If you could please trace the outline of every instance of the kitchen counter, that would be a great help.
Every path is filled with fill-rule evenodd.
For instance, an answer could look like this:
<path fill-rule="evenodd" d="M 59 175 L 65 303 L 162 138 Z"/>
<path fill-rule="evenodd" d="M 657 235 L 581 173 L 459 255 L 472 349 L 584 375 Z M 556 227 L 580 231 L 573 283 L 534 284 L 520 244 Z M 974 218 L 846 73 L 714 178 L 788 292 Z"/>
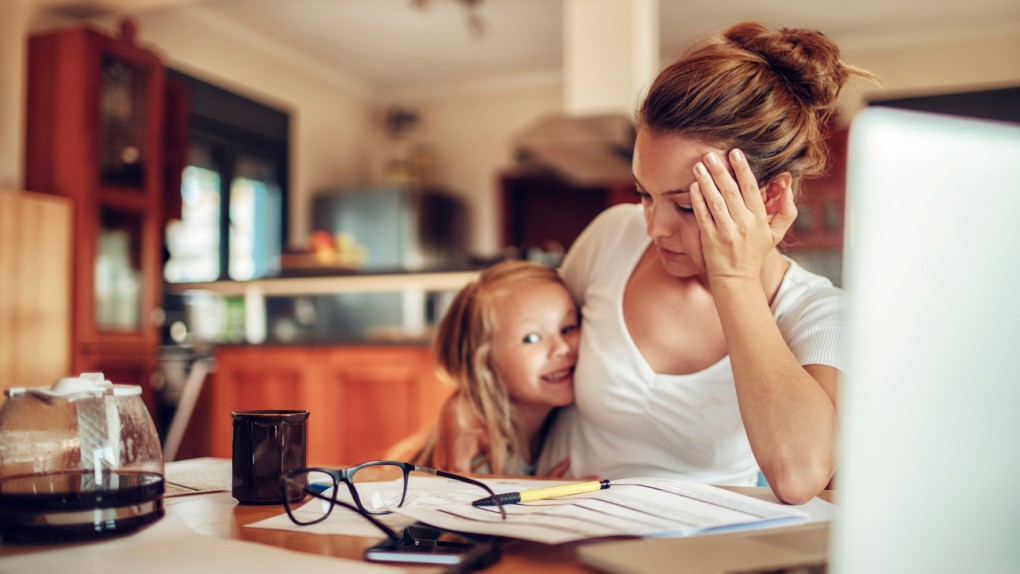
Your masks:
<path fill-rule="evenodd" d="M 458 271 L 370 273 L 354 273 L 348 272 L 337 274 L 301 276 L 289 276 L 242 281 L 223 281 L 170 284 L 169 289 L 172 293 L 183 294 L 193 291 L 204 291 L 227 296 L 273 296 L 328 295 L 344 293 L 365 293 L 398 292 L 413 290 L 424 292 L 433 291 L 455 291 L 478 276 L 479 270 L 462 270 Z"/>
<path fill-rule="evenodd" d="M 281 346 L 235 345 L 216 347 L 209 376 L 191 391 L 190 412 L 182 419 L 188 421 L 180 432 L 179 447 L 173 450 L 177 459 L 204 456 L 231 457 L 231 411 L 272 409 L 309 410 L 308 433 L 309 439 L 307 457 L 310 465 L 334 464 L 342 461 L 382 459 L 395 444 L 420 431 L 435 420 L 452 387 L 440 381 L 435 372 L 429 347 L 419 345 Z"/>
<path fill-rule="evenodd" d="M 479 275 L 478 269 L 443 269 L 418 272 L 394 271 L 368 272 L 323 268 L 318 274 L 304 268 L 298 274 L 244 281 L 219 281 L 171 284 L 167 288 L 170 293 L 183 296 L 190 327 L 203 340 L 220 343 L 237 343 L 314 346 L 349 345 L 361 343 L 425 345 L 431 340 L 433 327 L 456 292 Z"/>

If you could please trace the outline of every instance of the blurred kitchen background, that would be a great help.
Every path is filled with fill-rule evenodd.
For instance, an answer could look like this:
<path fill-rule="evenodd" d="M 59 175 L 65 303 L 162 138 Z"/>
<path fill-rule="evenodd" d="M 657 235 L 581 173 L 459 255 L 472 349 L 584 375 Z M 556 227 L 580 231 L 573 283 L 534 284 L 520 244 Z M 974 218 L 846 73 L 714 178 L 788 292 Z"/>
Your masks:
<path fill-rule="evenodd" d="M 444 392 L 433 378 L 426 344 L 451 295 L 482 266 L 506 257 L 525 257 L 555 265 L 589 219 L 610 204 L 634 201 L 629 170 L 634 107 L 657 71 L 693 42 L 743 20 L 822 30 L 842 47 L 844 59 L 878 75 L 881 86 L 854 80 L 841 95 L 840 114 L 830 128 L 831 172 L 807 185 L 788 253 L 806 266 L 841 283 L 847 125 L 861 107 L 878 103 L 1016 120 L 1020 82 L 1020 3 L 1008 0 L 823 3 L 801 0 L 695 3 L 677 0 L 4 0 L 0 5 L 0 185 L 59 212 L 37 226 L 72 229 L 71 239 L 25 227 L 35 218 L 6 218 L 0 275 L 22 281 L 0 300 L 4 317 L 0 373 L 5 387 L 46 384 L 66 373 L 101 369 L 117 382 L 141 384 L 163 434 L 172 444 L 167 458 L 226 453 L 230 443 L 225 409 L 336 404 L 312 422 L 314 432 L 354 437 L 312 452 L 321 461 L 367 459 L 430 419 Z M 42 272 L 36 240 L 52 246 L 54 270 Z M 369 438 L 358 425 L 368 418 L 382 428 Z M 99 32 L 96 36 L 66 32 L 82 25 Z M 25 330 L 44 319 L 50 330 Z"/>

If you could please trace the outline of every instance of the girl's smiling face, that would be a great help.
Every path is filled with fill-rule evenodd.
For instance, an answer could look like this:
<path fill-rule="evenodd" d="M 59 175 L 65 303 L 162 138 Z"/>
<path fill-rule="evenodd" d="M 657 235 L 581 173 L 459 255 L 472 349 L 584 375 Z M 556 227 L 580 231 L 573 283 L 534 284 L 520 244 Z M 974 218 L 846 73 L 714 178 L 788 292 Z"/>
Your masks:
<path fill-rule="evenodd" d="M 643 207 L 646 224 L 646 233 L 653 241 L 665 272 L 676 277 L 689 277 L 705 274 L 705 267 L 699 227 L 692 211 L 689 190 L 695 180 L 693 169 L 711 150 L 725 156 L 724 150 L 699 141 L 674 134 L 654 134 L 646 130 L 638 130 L 632 165 L 637 191 Z"/>
<path fill-rule="evenodd" d="M 579 321 L 576 306 L 570 294 L 563 285 L 549 281 L 529 281 L 496 294 L 494 304 L 495 328 L 492 341 L 493 368 L 506 387 L 511 398 L 522 408 L 529 405 L 547 408 L 568 405 L 574 401 L 573 375 L 579 341 Z"/>

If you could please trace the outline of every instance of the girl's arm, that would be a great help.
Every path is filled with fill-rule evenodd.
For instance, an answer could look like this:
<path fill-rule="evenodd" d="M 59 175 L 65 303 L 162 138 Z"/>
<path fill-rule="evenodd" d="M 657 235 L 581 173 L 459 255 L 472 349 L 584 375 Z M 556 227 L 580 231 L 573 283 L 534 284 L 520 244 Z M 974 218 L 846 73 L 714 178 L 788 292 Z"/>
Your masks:
<path fill-rule="evenodd" d="M 438 469 L 459 473 L 472 473 L 472 461 L 488 453 L 489 445 L 488 436 L 484 423 L 475 416 L 468 399 L 458 392 L 454 392 L 446 400 L 441 409 L 437 426 L 437 437 L 432 458 L 433 466 Z"/>
<path fill-rule="evenodd" d="M 838 371 L 831 367 L 817 365 L 801 366 L 783 338 L 770 309 L 769 300 L 777 284 L 767 294 L 763 288 L 763 265 L 767 258 L 779 256 L 773 249 L 796 217 L 789 173 L 780 174 L 767 184 L 764 199 L 742 153 L 733 149 L 729 159 L 736 175 L 735 181 L 722 158 L 711 153 L 695 169 L 696 183 L 691 186 L 692 202 L 700 230 L 708 276 L 728 347 L 739 405 L 749 441 L 757 461 L 778 499 L 788 503 L 804 503 L 825 488 L 835 471 L 835 448 L 838 426 L 835 405 Z"/>

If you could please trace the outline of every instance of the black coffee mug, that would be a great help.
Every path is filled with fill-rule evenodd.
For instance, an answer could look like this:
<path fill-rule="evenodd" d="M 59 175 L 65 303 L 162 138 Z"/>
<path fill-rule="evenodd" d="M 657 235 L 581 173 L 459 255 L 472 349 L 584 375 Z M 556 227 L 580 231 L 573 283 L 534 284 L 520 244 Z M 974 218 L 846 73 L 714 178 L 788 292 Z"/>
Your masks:
<path fill-rule="evenodd" d="M 283 473 L 306 466 L 307 428 L 308 410 L 257 410 L 251 411 L 232 412 L 233 426 L 232 461 L 232 496 L 243 504 L 281 504 L 280 478 Z M 300 500 L 303 496 L 299 488 L 288 492 L 289 500 Z"/>

